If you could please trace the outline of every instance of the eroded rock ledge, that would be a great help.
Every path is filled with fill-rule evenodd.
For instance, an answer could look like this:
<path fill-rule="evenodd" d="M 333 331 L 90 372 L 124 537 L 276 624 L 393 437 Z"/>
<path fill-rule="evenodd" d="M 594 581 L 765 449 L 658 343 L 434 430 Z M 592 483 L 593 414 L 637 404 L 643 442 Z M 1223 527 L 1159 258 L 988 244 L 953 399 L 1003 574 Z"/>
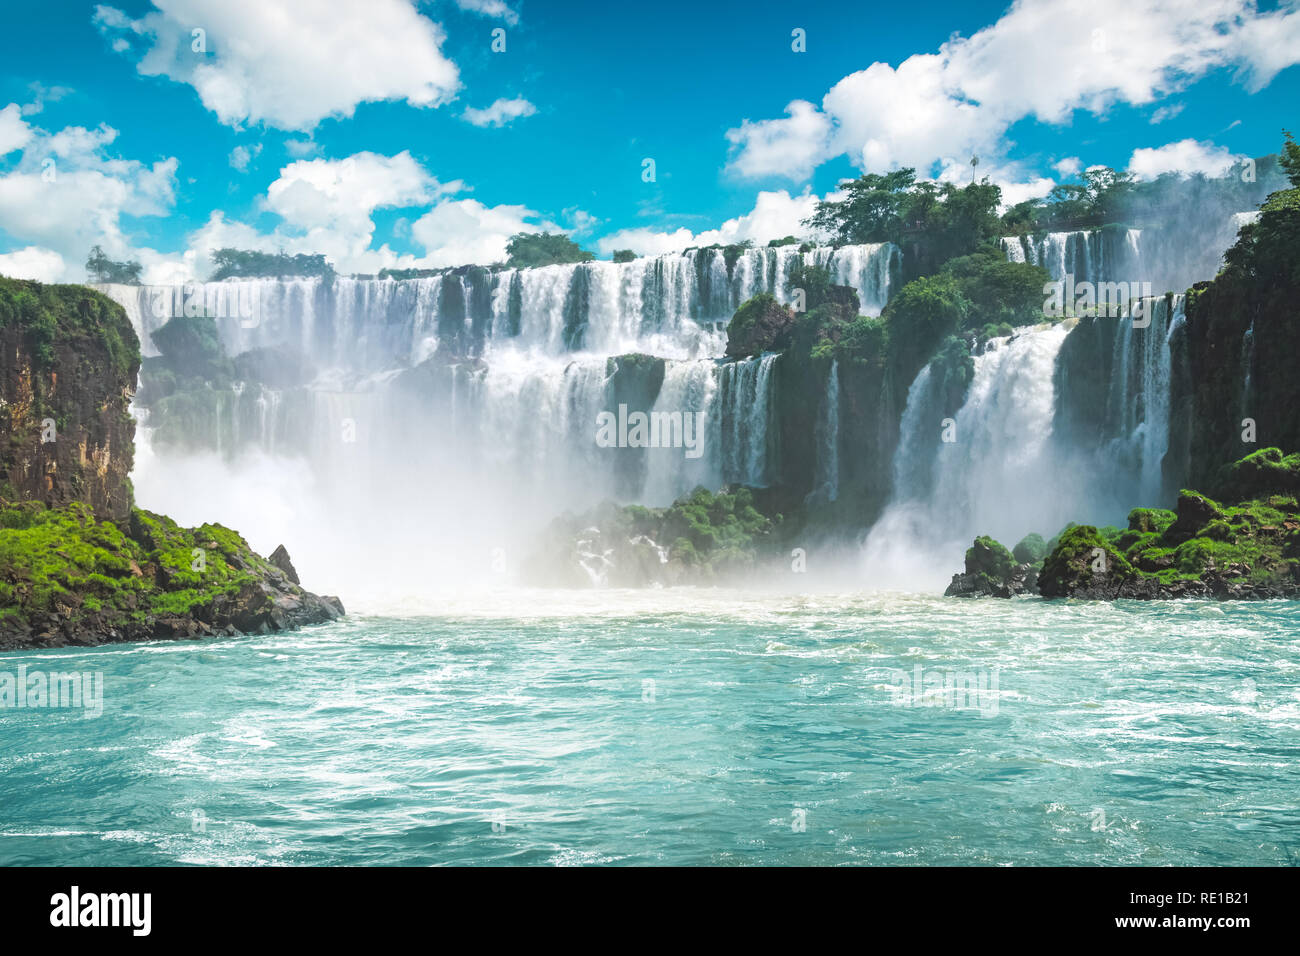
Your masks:
<path fill-rule="evenodd" d="M 316 595 L 303 589 L 289 572 L 254 553 L 237 533 L 216 524 L 186 530 L 167 518 L 135 508 L 124 528 L 96 518 L 84 504 L 50 509 L 38 503 L 0 504 L 0 650 L 43 648 L 155 639 L 171 639 L 276 632 L 334 620 L 345 613 L 337 597 Z M 275 553 L 292 570 L 287 553 L 282 546 Z"/>

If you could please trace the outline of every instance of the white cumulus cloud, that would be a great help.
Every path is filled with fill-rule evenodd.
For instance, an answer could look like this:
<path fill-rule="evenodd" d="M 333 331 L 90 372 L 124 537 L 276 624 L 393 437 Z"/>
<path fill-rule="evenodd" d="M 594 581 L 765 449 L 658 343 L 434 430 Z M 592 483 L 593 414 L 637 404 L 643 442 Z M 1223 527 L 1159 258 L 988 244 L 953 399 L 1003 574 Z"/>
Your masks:
<path fill-rule="evenodd" d="M 540 214 L 522 205 L 501 205 L 489 207 L 475 199 L 466 199 L 441 201 L 411 225 L 412 237 L 425 248 L 425 255 L 417 261 L 424 267 L 450 266 L 473 263 L 489 264 L 507 259 L 506 247 L 509 237 L 518 232 L 563 232 L 558 225 L 541 219 Z"/>
<path fill-rule="evenodd" d="M 790 235 L 804 236 L 810 233 L 801 223 L 814 212 L 818 197 L 809 192 L 794 196 L 783 190 L 758 192 L 753 211 L 723 222 L 718 228 L 695 233 L 684 227 L 668 231 L 642 227 L 619 230 L 600 239 L 595 246 L 602 255 L 611 255 L 615 250 L 630 249 L 640 255 L 655 255 L 682 250 L 689 247 L 739 243 L 748 240 L 761 244 Z"/>
<path fill-rule="evenodd" d="M 327 4 L 306 0 L 155 0 L 156 9 L 135 20 L 114 6 L 97 6 L 93 21 L 117 49 L 137 57 L 137 70 L 144 76 L 162 76 L 194 87 L 202 102 L 224 124 L 262 123 L 287 130 L 309 130 L 327 116 L 351 116 L 360 102 L 403 101 L 418 107 L 434 107 L 451 100 L 461 85 L 456 65 L 442 53 L 442 27 L 423 17 L 410 0 L 336 0 Z"/>
<path fill-rule="evenodd" d="M 64 259 L 58 252 L 35 246 L 29 246 L 15 252 L 0 254 L 0 275 L 20 279 L 32 279 L 46 283 L 54 283 L 64 279 L 67 269 Z"/>
<path fill-rule="evenodd" d="M 31 139 L 31 129 L 22 118 L 22 109 L 18 104 L 12 103 L 0 110 L 0 157 L 26 145 Z"/>
<path fill-rule="evenodd" d="M 28 139 L 15 163 L 0 176 L 0 228 L 12 239 L 55 252 L 67 263 L 83 263 L 91 246 L 99 243 L 111 257 L 122 258 L 132 248 L 124 229 L 123 217 L 155 217 L 169 214 L 174 205 L 178 162 L 173 156 L 150 164 L 111 156 L 108 150 L 117 137 L 117 130 L 102 124 L 99 128 L 67 127 L 53 133 L 30 126 Z"/>
<path fill-rule="evenodd" d="M 1140 148 L 1133 151 L 1127 170 L 1141 179 L 1149 180 L 1173 171 L 1184 175 L 1198 173 L 1213 177 L 1222 175 L 1245 158 L 1232 152 L 1225 147 L 1194 140 L 1189 138 L 1154 148 Z"/>
<path fill-rule="evenodd" d="M 816 106 L 801 100 L 787 106 L 787 118 L 744 122 L 727 134 L 733 148 L 728 168 L 741 177 L 784 176 L 800 182 L 820 163 L 843 154 L 865 171 L 878 172 L 911 165 L 922 172 L 975 155 L 1004 155 L 1009 127 L 1026 117 L 1057 125 L 1068 123 L 1077 109 L 1100 115 L 1118 102 L 1139 106 L 1155 103 L 1216 68 L 1233 68 L 1249 89 L 1259 89 L 1283 68 L 1300 61 L 1300 13 L 1294 3 L 1262 15 L 1251 0 L 1092 0 L 1017 0 L 1000 20 L 968 37 L 954 37 L 935 52 L 910 56 L 896 67 L 878 62 L 839 81 Z"/>
<path fill-rule="evenodd" d="M 457 6 L 464 10 L 481 14 L 485 16 L 502 19 L 508 24 L 513 25 L 518 22 L 518 14 L 502 0 L 455 0 Z"/>

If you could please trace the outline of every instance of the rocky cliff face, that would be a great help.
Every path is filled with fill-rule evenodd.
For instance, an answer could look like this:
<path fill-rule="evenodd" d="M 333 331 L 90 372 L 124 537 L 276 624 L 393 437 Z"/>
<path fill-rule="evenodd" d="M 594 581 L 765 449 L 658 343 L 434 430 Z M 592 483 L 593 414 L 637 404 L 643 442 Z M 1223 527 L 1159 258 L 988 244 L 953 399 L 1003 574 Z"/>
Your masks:
<path fill-rule="evenodd" d="M 1297 400 L 1296 356 L 1300 353 L 1300 323 L 1296 319 L 1296 303 L 1300 293 L 1300 172 L 1294 188 L 1273 193 L 1263 205 L 1258 221 L 1242 228 L 1238 242 L 1225 254 L 1226 268 L 1211 282 L 1198 283 L 1188 294 L 1189 372 L 1184 395 L 1174 394 L 1191 410 L 1191 483 L 1203 486 L 1213 481 L 1219 468 L 1260 446 L 1275 445 L 1292 452 L 1300 448 L 1300 404 Z"/>
<path fill-rule="evenodd" d="M 121 307 L 92 289 L 0 279 L 0 598 L 0 649 L 21 649 L 134 640 L 277 631 L 335 619 L 344 612 L 338 599 L 305 592 L 282 545 L 269 561 L 255 554 L 238 534 L 217 524 L 184 530 L 169 519 L 134 508 L 129 477 L 133 462 L 134 421 L 127 410 L 140 364 L 139 343 Z"/>
<path fill-rule="evenodd" d="M 99 518 L 123 522 L 130 516 L 131 496 L 128 477 L 133 465 L 134 422 L 127 410 L 140 362 L 138 341 L 121 306 L 82 286 L 43 286 L 39 283 L 0 279 L 0 432 L 5 436 L 0 448 L 0 496 L 60 506 L 76 501 L 86 502 Z"/>

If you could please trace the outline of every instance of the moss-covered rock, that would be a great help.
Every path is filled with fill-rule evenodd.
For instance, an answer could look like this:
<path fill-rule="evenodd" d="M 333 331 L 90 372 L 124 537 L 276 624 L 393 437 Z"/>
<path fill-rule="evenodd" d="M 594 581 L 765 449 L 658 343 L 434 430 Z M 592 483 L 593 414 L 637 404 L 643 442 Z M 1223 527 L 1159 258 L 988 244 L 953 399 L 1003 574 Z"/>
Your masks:
<path fill-rule="evenodd" d="M 1013 548 L 1012 555 L 1018 563 L 1037 565 L 1044 559 L 1048 552 L 1047 545 L 1043 538 L 1038 533 L 1029 533 Z"/>
<path fill-rule="evenodd" d="M 6 439 L 0 447 L 0 650 L 282 629 L 332 619 L 343 612 L 338 600 L 307 593 L 279 568 L 254 554 L 239 535 L 217 524 L 182 530 L 169 519 L 134 508 L 129 478 L 134 456 L 134 422 L 127 408 L 140 364 L 138 340 L 121 306 L 83 286 L 51 286 L 0 279 L 0 422 Z M 207 379 L 230 374 L 212 319 L 173 320 L 159 330 L 159 402 L 182 402 L 213 394 Z"/>
<path fill-rule="evenodd" d="M 1217 501 L 1194 491 L 1181 492 L 1176 511 L 1133 509 L 1125 532 L 1076 525 L 1063 533 L 1044 563 L 1038 586 L 1043 597 L 1140 598 L 1212 597 L 1230 599 L 1293 597 L 1300 594 L 1300 507 L 1294 494 L 1268 494 L 1261 497 Z M 1278 467 L 1286 458 L 1271 452 L 1251 461 L 1242 460 L 1224 471 L 1231 480 L 1222 487 L 1248 493 L 1272 487 L 1287 487 L 1286 471 Z"/>
<path fill-rule="evenodd" d="M 700 487 L 663 509 L 607 502 L 582 515 L 566 515 L 552 522 L 524 566 L 524 578 L 532 585 L 569 587 L 637 587 L 657 585 L 710 584 L 739 579 L 776 554 L 776 529 L 782 520 L 779 514 L 762 514 L 755 505 L 755 494 L 747 487 L 735 487 L 714 493 Z"/>
<path fill-rule="evenodd" d="M 1300 453 L 1285 455 L 1277 447 L 1269 447 L 1255 452 L 1222 468 L 1215 483 L 1215 494 L 1222 499 L 1235 501 L 1259 498 L 1273 494 L 1300 495 Z"/>
<path fill-rule="evenodd" d="M 1078 596 L 1083 597 L 1119 597 L 1121 586 L 1135 576 L 1135 570 L 1124 555 L 1094 526 L 1076 525 L 1062 534 L 1055 548 L 1045 559 L 1038 580 L 1039 593 L 1046 597 Z"/>
<path fill-rule="evenodd" d="M 728 324 L 726 355 L 735 359 L 756 355 L 766 351 L 779 351 L 788 347 L 791 342 L 795 324 L 795 313 L 776 301 L 775 297 L 768 293 L 760 293 L 741 305 Z"/>
<path fill-rule="evenodd" d="M 255 554 L 239 534 L 215 523 L 187 530 L 165 517 L 135 508 L 123 524 L 98 519 L 82 502 L 51 509 L 37 503 L 0 503 L 0 649 L 98 644 L 116 641 L 278 631 L 337 618 L 344 610 L 337 598 L 317 596 L 302 589 L 283 569 Z M 292 569 L 282 545 L 276 554 Z"/>
<path fill-rule="evenodd" d="M 975 539 L 971 548 L 967 549 L 965 557 L 965 574 L 955 574 L 944 596 L 972 597 L 987 596 L 1007 598 L 1033 589 L 1035 573 L 1031 563 L 1024 562 L 1018 563 L 1013 555 L 1005 546 L 988 536 L 980 536 Z"/>

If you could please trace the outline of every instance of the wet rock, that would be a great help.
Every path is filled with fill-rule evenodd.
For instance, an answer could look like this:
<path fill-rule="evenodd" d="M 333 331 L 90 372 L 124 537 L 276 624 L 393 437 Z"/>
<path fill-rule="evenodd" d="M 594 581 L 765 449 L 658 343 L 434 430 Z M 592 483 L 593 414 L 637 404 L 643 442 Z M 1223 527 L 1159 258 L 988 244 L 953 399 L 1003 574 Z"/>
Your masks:
<path fill-rule="evenodd" d="M 268 559 L 270 563 L 283 572 L 294 585 L 302 585 L 285 546 L 281 543 L 272 553 Z"/>

